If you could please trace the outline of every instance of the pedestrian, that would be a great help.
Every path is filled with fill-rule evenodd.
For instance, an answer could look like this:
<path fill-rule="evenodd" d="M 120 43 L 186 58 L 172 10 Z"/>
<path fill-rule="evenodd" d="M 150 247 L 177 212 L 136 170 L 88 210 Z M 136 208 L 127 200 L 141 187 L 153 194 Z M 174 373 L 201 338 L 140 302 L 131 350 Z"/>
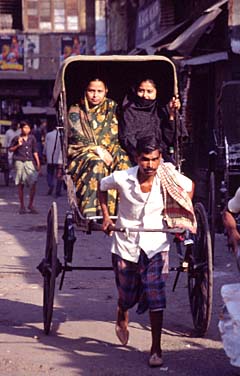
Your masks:
<path fill-rule="evenodd" d="M 13 179 L 13 152 L 10 151 L 9 148 L 14 137 L 19 136 L 21 132 L 21 131 L 18 127 L 18 121 L 15 119 L 13 119 L 11 123 L 11 127 L 6 131 L 5 136 L 4 143 L 4 147 L 7 148 L 8 152 L 8 158 L 9 174 L 9 178 L 12 179 Z"/>
<path fill-rule="evenodd" d="M 233 197 L 228 201 L 227 206 L 223 212 L 223 223 L 227 233 L 229 246 L 231 247 L 236 257 L 237 265 L 240 271 L 240 235 L 239 230 L 240 230 L 239 226 L 240 222 L 240 186 L 235 193 L 234 197 Z"/>
<path fill-rule="evenodd" d="M 107 190 L 116 189 L 120 197 L 118 217 L 115 226 L 125 228 L 129 227 L 150 229 L 155 228 L 163 229 L 165 221 L 169 227 L 180 227 L 187 228 L 194 233 L 196 229 L 196 221 L 191 200 L 193 193 L 193 184 L 191 180 L 177 172 L 173 164 L 169 163 L 163 163 L 159 142 L 153 137 L 138 139 L 136 147 L 136 166 L 124 171 L 115 171 L 109 176 L 102 179 L 100 183 L 99 196 L 103 214 L 103 220 L 102 229 L 107 232 L 110 225 L 114 226 L 113 222 L 109 215 L 107 204 Z M 170 245 L 164 232 L 132 232 L 128 234 L 120 232 L 114 232 L 111 251 L 113 267 L 119 296 L 118 301 L 116 327 L 116 334 L 122 344 L 127 345 L 129 336 L 128 325 L 128 310 L 138 303 L 137 313 L 142 313 L 149 309 L 152 339 L 149 361 L 149 366 L 153 367 L 162 365 L 161 335 L 163 319 L 163 311 L 166 306 L 165 283 L 168 272 L 168 253 Z"/>
<path fill-rule="evenodd" d="M 63 175 L 63 162 L 62 149 L 59 131 L 56 128 L 55 124 L 49 121 L 47 127 L 47 132 L 44 146 L 43 153 L 46 157 L 47 165 L 47 176 L 48 190 L 47 194 L 50 195 L 52 194 L 55 186 L 54 181 L 56 176 L 56 187 L 55 194 L 56 198 L 61 196 L 62 181 Z"/>
<path fill-rule="evenodd" d="M 33 204 L 36 191 L 36 184 L 38 176 L 38 172 L 40 171 L 40 162 L 37 150 L 37 145 L 35 137 L 31 133 L 31 127 L 28 121 L 25 120 L 20 122 L 21 134 L 13 139 L 9 150 L 13 152 L 13 158 L 15 165 L 16 174 L 15 183 L 18 187 L 19 200 L 20 202 L 19 214 L 24 214 L 27 212 L 25 207 L 24 200 L 24 186 L 29 186 L 30 188 L 28 210 L 29 213 L 36 214 L 38 213 Z"/>

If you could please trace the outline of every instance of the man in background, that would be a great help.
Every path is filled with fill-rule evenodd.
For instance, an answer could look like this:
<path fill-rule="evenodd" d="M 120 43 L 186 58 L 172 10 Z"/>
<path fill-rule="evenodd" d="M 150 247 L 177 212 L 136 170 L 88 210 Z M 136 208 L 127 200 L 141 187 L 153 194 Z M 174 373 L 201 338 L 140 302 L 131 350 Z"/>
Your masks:
<path fill-rule="evenodd" d="M 10 151 L 9 148 L 14 137 L 18 136 L 21 134 L 21 130 L 18 126 L 18 121 L 15 119 L 13 119 L 12 122 L 11 127 L 7 130 L 5 134 L 4 147 L 8 149 L 8 156 L 9 174 L 9 178 L 12 179 L 13 179 L 13 152 Z"/>
<path fill-rule="evenodd" d="M 46 157 L 47 163 L 47 176 L 48 190 L 47 195 L 51 195 L 53 192 L 55 184 L 55 178 L 56 180 L 56 185 L 55 196 L 57 197 L 61 196 L 62 181 L 63 173 L 63 160 L 61 144 L 60 136 L 58 130 L 53 122 L 49 122 L 47 126 L 47 132 L 45 140 L 44 148 L 43 153 Z"/>

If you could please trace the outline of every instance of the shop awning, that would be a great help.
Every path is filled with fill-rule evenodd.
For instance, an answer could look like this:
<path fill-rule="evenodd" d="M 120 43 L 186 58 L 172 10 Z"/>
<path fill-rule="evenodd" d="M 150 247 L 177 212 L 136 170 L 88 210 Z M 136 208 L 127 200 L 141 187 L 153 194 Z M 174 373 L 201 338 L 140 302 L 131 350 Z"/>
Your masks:
<path fill-rule="evenodd" d="M 188 59 L 184 59 L 180 61 L 179 65 L 183 67 L 186 66 L 192 66 L 206 64 L 212 63 L 220 61 L 224 61 L 228 60 L 228 53 L 225 51 L 221 52 L 220 52 L 203 55 Z"/>
<path fill-rule="evenodd" d="M 181 23 L 168 28 L 160 33 L 157 34 L 152 38 L 144 42 L 137 45 L 133 50 L 128 53 L 128 55 L 135 55 L 144 50 L 150 55 L 154 54 L 157 48 L 164 40 L 165 39 L 169 38 L 173 33 L 176 33 L 188 22 L 190 21 L 185 21 Z"/>
<path fill-rule="evenodd" d="M 22 106 L 22 110 L 24 115 L 48 115 L 46 116 L 56 115 L 56 111 L 55 108 L 51 107 L 47 107 L 29 106 Z"/>
<path fill-rule="evenodd" d="M 221 6 L 228 2 L 227 0 L 223 0 L 211 7 L 206 10 L 201 17 L 200 17 L 189 27 L 181 34 L 170 44 L 167 46 L 167 50 L 170 52 L 176 51 L 183 56 L 190 56 L 192 51 L 195 47 L 202 35 L 206 32 L 208 28 L 214 21 L 222 11 Z"/>

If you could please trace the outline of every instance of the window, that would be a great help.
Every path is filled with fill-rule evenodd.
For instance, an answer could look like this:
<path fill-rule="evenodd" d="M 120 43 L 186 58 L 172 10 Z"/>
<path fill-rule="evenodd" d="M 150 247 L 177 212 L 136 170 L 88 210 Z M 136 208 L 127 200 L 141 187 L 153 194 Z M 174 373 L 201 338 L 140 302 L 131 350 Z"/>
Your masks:
<path fill-rule="evenodd" d="M 26 16 L 25 14 L 26 31 L 38 30 L 42 31 L 63 32 L 71 31 L 84 32 L 86 31 L 86 0 L 40 0 L 42 1 L 34 0 L 26 0 Z"/>

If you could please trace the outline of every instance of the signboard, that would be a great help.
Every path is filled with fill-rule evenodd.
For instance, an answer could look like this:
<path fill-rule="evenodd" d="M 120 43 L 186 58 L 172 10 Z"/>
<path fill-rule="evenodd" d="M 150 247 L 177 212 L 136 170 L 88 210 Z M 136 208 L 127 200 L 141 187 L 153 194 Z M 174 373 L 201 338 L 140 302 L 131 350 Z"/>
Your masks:
<path fill-rule="evenodd" d="M 23 71 L 24 69 L 24 36 L 22 35 L 10 35 L 12 36 L 4 35 L 0 36 L 0 71 Z"/>
<path fill-rule="evenodd" d="M 137 24 L 136 35 L 136 45 L 137 45 L 146 41 L 150 39 L 154 36 L 154 34 L 160 32 L 161 14 L 160 1 L 158 0 L 152 0 L 148 5 L 148 6 L 141 7 L 138 12 Z"/>
<path fill-rule="evenodd" d="M 77 35 L 75 36 L 67 36 L 62 38 L 61 43 L 61 51 L 60 62 L 64 61 L 67 57 L 79 55 L 85 55 L 86 53 L 86 40 L 83 38 L 79 38 L 81 37 Z"/>

